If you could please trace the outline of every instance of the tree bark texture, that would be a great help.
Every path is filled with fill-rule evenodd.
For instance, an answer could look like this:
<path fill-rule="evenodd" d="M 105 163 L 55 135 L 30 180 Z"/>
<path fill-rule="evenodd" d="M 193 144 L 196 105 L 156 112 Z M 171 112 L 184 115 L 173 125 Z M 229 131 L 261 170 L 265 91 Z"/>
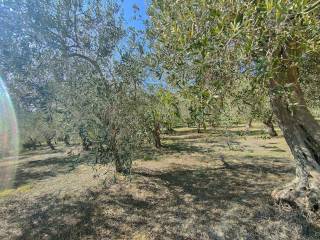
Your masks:
<path fill-rule="evenodd" d="M 315 211 L 319 210 L 320 200 L 320 191 L 319 187 L 320 181 L 320 126 L 308 109 L 299 83 L 298 74 L 298 68 L 293 64 L 286 64 L 286 71 L 280 71 L 270 82 L 270 97 L 272 109 L 277 118 L 285 139 L 291 151 L 296 163 L 296 178 L 293 182 L 282 188 L 274 190 L 272 194 L 273 198 L 278 202 L 283 201 L 293 205 Z M 290 86 L 290 97 L 279 90 L 283 85 Z"/>

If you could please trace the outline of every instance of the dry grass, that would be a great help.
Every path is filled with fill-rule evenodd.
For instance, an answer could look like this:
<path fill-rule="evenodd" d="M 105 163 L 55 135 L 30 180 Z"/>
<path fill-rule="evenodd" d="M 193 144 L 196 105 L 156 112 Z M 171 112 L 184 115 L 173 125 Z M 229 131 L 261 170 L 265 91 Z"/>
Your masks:
<path fill-rule="evenodd" d="M 206 133 L 198 134 L 192 129 L 179 129 L 175 135 L 165 137 L 164 148 L 160 151 L 147 149 L 140 160 L 135 161 L 132 175 L 129 179 L 118 176 L 113 180 L 112 169 L 102 166 L 95 170 L 84 161 L 91 156 L 82 156 L 79 161 L 72 157 L 66 157 L 63 151 L 51 154 L 45 151 L 32 155 L 21 156 L 17 166 L 14 188 L 0 192 L 0 239 L 129 239 L 140 240 L 163 239 L 278 239 L 320 239 L 320 229 L 315 220 L 295 211 L 281 209 L 270 200 L 270 193 L 274 188 L 291 180 L 294 175 L 294 169 L 287 146 L 281 137 L 271 139 L 265 138 L 260 128 L 254 128 L 244 136 L 241 126 L 226 132 L 222 129 L 210 130 Z"/>

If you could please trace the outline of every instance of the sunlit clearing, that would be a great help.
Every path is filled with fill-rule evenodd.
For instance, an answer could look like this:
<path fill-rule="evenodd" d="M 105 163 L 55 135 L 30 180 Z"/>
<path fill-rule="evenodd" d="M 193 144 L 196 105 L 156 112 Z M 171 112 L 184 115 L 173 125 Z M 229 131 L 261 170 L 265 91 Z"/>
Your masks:
<path fill-rule="evenodd" d="M 17 121 L 13 105 L 7 90 L 1 78 L 0 79 L 0 189 L 8 188 L 12 185 L 14 178 L 15 169 L 14 164 L 9 163 L 16 160 L 18 155 L 18 149 L 19 143 Z"/>

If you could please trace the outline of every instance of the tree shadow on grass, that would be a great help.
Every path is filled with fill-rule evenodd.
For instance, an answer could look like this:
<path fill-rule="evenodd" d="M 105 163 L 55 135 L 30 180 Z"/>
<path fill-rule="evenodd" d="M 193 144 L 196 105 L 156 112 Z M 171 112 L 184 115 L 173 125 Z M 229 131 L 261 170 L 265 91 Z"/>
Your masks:
<path fill-rule="evenodd" d="M 163 156 L 163 154 L 175 154 L 179 153 L 180 154 L 201 153 L 210 153 L 214 152 L 214 148 L 209 148 L 197 146 L 181 141 L 177 141 L 174 143 L 163 143 L 161 148 L 159 149 L 155 149 L 150 147 L 146 148 L 145 149 L 135 156 L 134 160 L 138 160 L 137 159 L 145 161 L 157 161 L 161 160 L 161 156 Z"/>
<path fill-rule="evenodd" d="M 184 170 L 180 170 L 165 172 L 157 172 L 153 173 L 143 172 L 136 172 L 136 174 L 149 178 L 158 178 L 171 190 L 182 188 L 183 192 L 195 196 L 198 201 L 208 201 L 212 204 L 218 204 L 218 201 L 211 201 L 209 200 L 223 200 L 240 199 L 252 197 L 253 191 L 255 196 L 259 196 L 265 199 L 270 193 L 279 183 L 270 184 L 270 182 L 262 181 L 269 174 L 275 175 L 272 177 L 285 176 L 293 173 L 294 169 L 292 167 L 274 168 L 270 165 L 254 164 L 242 162 L 242 163 L 232 164 L 228 163 L 228 167 L 198 169 Z"/>
<path fill-rule="evenodd" d="M 301 213 L 278 213 L 279 209 L 275 206 L 270 198 L 271 191 L 279 185 L 279 182 L 272 182 L 270 177 L 275 178 L 284 177 L 293 173 L 294 169 L 290 167 L 274 169 L 272 166 L 264 165 L 257 166 L 253 164 L 235 164 L 230 168 L 226 167 L 201 169 L 181 170 L 165 172 L 137 172 L 135 174 L 148 178 L 150 183 L 153 181 L 149 179 L 157 179 L 168 188 L 174 199 L 166 198 L 172 205 L 179 206 L 174 214 L 178 216 L 182 214 L 186 220 L 192 216 L 198 225 L 196 226 L 206 230 L 208 235 L 215 233 L 215 229 L 209 226 L 215 225 L 222 226 L 225 230 L 223 238 L 211 238 L 214 239 L 237 239 L 245 237 L 245 239 L 263 239 L 272 233 L 260 233 L 257 222 L 263 221 L 277 222 L 284 221 L 287 227 L 292 225 L 293 228 L 302 229 L 300 234 L 304 236 L 315 236 L 320 229 L 312 224 Z M 161 203 L 162 209 L 171 209 L 170 203 Z M 176 221 L 177 229 L 181 228 L 183 224 Z M 244 235 L 240 236 L 239 233 L 246 228 Z M 212 210 L 218 214 L 212 214 Z M 289 215 L 291 214 L 295 216 L 291 218 Z M 148 184 L 144 188 L 148 189 Z M 161 215 L 162 213 L 156 212 Z"/>
<path fill-rule="evenodd" d="M 254 129 L 244 130 L 234 129 L 230 128 L 232 129 L 226 129 L 228 130 L 222 129 L 213 129 L 212 132 L 213 134 L 221 136 L 229 135 L 232 136 L 261 136 L 265 134 L 265 131 L 261 129 Z"/>
<path fill-rule="evenodd" d="M 169 154 L 172 153 L 208 153 L 209 151 L 211 152 L 214 150 L 209 148 L 192 145 L 184 142 L 174 142 L 176 143 L 164 144 L 162 146 L 165 153 Z"/>
<path fill-rule="evenodd" d="M 174 136 L 165 135 L 163 138 L 165 140 L 179 141 L 180 140 L 193 140 L 206 138 L 206 136 L 207 135 L 199 133 L 201 134 L 184 135 Z"/>
<path fill-rule="evenodd" d="M 21 235 L 15 239 L 23 240 L 36 239 L 131 239 L 134 234 L 142 230 L 152 235 L 152 239 L 264 239 L 273 232 L 260 232 L 259 227 L 261 222 L 265 221 L 269 224 L 281 224 L 276 228 L 281 228 L 283 223 L 294 229 L 302 229 L 299 234 L 303 236 L 311 236 L 320 230 L 311 224 L 301 215 L 290 216 L 285 213 L 279 214 L 277 207 L 273 206 L 269 196 L 270 192 L 277 184 L 270 184 L 270 181 L 263 181 L 267 175 L 275 174 L 275 170 L 270 167 L 265 166 L 261 174 L 253 164 L 235 165 L 232 170 L 223 167 L 212 169 L 190 169 L 167 171 L 153 171 L 141 169 L 134 171 L 132 181 L 120 184 L 88 191 L 82 197 L 67 199 L 49 194 L 37 199 L 33 202 L 25 204 L 23 213 L 16 212 L 10 216 L 10 221 L 21 226 Z M 292 169 L 278 169 L 276 175 L 286 175 Z M 111 187 L 118 187 L 121 185 L 117 191 L 111 191 Z M 138 189 L 135 193 L 131 190 L 133 185 Z"/>
<path fill-rule="evenodd" d="M 196 128 L 190 128 L 180 131 L 175 131 L 174 136 L 182 136 L 191 134 L 195 134 L 196 136 L 200 136 L 204 134 L 202 133 L 198 133 L 198 129 Z M 169 136 L 171 135 L 166 135 Z"/>
<path fill-rule="evenodd" d="M 140 219 L 136 213 L 138 211 L 148 211 L 151 207 L 150 202 L 135 199 L 130 195 L 118 195 L 114 197 L 106 195 L 102 192 L 87 191 L 87 193 L 79 199 L 66 199 L 53 195 L 49 194 L 37 199 L 35 202 L 26 204 L 23 213 L 12 215 L 9 221 L 20 226 L 21 230 L 21 234 L 14 239 L 24 240 L 43 239 L 61 240 L 72 239 L 117 239 L 121 236 L 127 236 L 128 233 L 123 226 L 125 225 L 138 227 L 147 223 L 144 219 Z M 104 214 L 110 207 L 123 210 L 120 215 L 114 214 L 110 211 L 108 215 Z M 18 202 L 11 202 L 11 206 L 17 204 L 22 205 Z M 98 195 L 102 195 L 104 198 L 97 199 Z M 130 216 L 131 212 L 134 216 Z"/>
<path fill-rule="evenodd" d="M 318 239 L 316 235 L 320 230 L 311 223 L 301 213 L 283 212 L 274 205 L 270 198 L 271 191 L 292 176 L 294 171 L 287 159 L 270 157 L 235 156 L 236 161 L 229 161 L 230 155 L 219 167 L 186 168 L 174 167 L 170 170 L 156 171 L 139 168 L 133 170 L 131 182 L 119 182 L 106 188 L 101 187 L 88 191 L 75 199 L 50 194 L 30 200 L 19 199 L 9 204 L 11 216 L 5 215 L 9 222 L 20 226 L 21 234 L 15 239 L 132 239 L 135 232 L 144 231 L 150 234 L 150 239 L 217 239 L 271 239 L 307 239 Z M 25 173 L 17 173 L 21 178 L 20 184 L 39 179 L 44 179 L 53 174 L 63 174 L 70 170 L 73 160 L 66 158 L 52 158 L 47 160 L 33 161 L 21 166 L 21 169 L 39 170 L 40 176 L 32 175 L 33 171 Z M 182 141 L 171 144 L 166 144 L 159 154 L 180 154 L 207 153 L 209 148 L 195 146 Z"/>
<path fill-rule="evenodd" d="M 45 159 L 37 160 L 26 162 L 20 163 L 17 167 L 14 184 L 15 189 L 16 188 L 24 184 L 30 183 L 39 180 L 48 179 L 46 178 L 54 177 L 60 174 L 65 174 L 75 169 L 79 165 L 86 162 L 90 162 L 88 160 L 93 158 L 88 154 L 84 155 L 79 157 L 78 156 L 58 157 L 53 157 Z"/>
<path fill-rule="evenodd" d="M 38 200 L 34 208 L 27 209 L 32 213 L 28 216 L 24 216 L 20 219 L 21 223 L 22 233 L 17 239 L 21 240 L 34 239 L 54 239 L 58 240 L 63 239 L 79 239 L 90 235 L 91 239 L 96 239 L 97 235 L 97 231 L 96 227 L 102 227 L 107 229 L 111 229 L 115 233 L 119 232 L 119 228 L 113 228 L 108 222 L 100 218 L 100 216 L 94 214 L 99 214 L 99 206 L 96 206 L 95 202 L 90 199 L 68 202 L 51 195 L 47 195 Z"/>
<path fill-rule="evenodd" d="M 286 150 L 284 150 L 276 146 L 270 145 L 272 146 L 265 145 L 260 146 L 266 149 L 270 149 L 270 151 L 275 152 L 286 152 Z"/>
<path fill-rule="evenodd" d="M 41 147 L 36 150 L 25 150 L 20 153 L 19 158 L 19 159 L 23 159 L 28 158 L 31 156 L 35 156 L 35 155 L 39 156 L 40 155 L 44 155 L 56 153 L 60 153 L 64 150 L 59 148 L 54 150 L 49 149 L 49 147 Z"/>

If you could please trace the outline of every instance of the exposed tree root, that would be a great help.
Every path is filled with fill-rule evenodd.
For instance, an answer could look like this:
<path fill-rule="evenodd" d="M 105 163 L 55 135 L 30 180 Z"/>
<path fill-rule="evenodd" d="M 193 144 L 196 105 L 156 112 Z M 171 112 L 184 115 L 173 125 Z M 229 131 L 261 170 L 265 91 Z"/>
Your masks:
<path fill-rule="evenodd" d="M 283 187 L 274 190 L 271 195 L 275 202 L 279 204 L 286 204 L 290 205 L 294 209 L 299 209 L 305 212 L 312 213 L 310 212 L 320 215 L 320 196 L 319 181 L 311 178 L 309 182 L 309 187 L 304 187 L 300 185 L 298 180 L 295 180 L 289 184 Z"/>

